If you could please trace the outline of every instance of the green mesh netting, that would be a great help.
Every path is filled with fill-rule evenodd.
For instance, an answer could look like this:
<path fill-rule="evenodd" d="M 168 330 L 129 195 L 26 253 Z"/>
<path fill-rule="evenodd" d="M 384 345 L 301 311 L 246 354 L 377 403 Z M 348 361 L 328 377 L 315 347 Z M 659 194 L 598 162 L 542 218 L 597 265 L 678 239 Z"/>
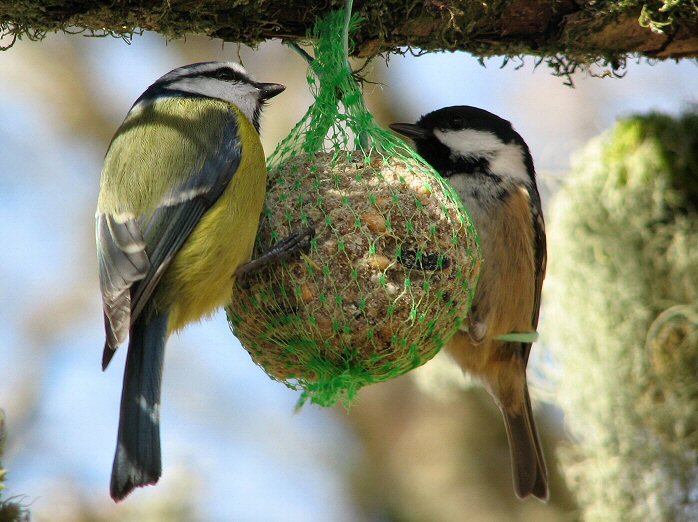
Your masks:
<path fill-rule="evenodd" d="M 431 168 L 396 136 L 378 127 L 365 106 L 361 91 L 348 65 L 348 33 L 358 22 L 346 11 L 331 14 L 316 24 L 313 37 L 315 55 L 307 79 L 316 102 L 269 158 L 267 197 L 253 257 L 257 257 L 284 237 L 311 224 L 316 232 L 309 251 L 291 260 L 272 266 L 238 283 L 227 312 L 235 336 L 267 374 L 294 389 L 303 389 L 302 400 L 330 407 L 339 400 L 348 406 L 360 386 L 393 378 L 430 360 L 455 332 L 469 311 L 479 268 L 479 244 L 473 224 L 452 189 Z"/>

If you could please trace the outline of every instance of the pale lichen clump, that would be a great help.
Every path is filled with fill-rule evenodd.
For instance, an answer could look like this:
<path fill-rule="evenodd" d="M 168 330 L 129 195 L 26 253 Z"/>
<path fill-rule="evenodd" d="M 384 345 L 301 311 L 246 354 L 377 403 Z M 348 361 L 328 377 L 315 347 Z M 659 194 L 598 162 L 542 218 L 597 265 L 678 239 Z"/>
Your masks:
<path fill-rule="evenodd" d="M 544 338 L 554 350 L 558 387 L 555 396 L 565 411 L 566 421 L 576 440 L 562 455 L 563 470 L 583 509 L 583 520 L 674 521 L 698 520 L 698 476 L 695 465 L 698 458 L 698 223 L 698 114 L 691 113 L 677 118 L 656 114 L 630 118 L 617 124 L 613 130 L 589 144 L 576 160 L 573 172 L 549 213 L 550 262 L 544 297 Z"/>

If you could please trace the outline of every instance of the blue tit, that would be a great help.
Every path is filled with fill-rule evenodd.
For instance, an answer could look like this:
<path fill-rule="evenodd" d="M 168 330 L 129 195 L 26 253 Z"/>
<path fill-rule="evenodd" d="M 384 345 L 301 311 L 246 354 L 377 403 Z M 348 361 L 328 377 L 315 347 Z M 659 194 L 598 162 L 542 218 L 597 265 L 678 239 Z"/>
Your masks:
<path fill-rule="evenodd" d="M 478 285 L 470 313 L 467 331 L 458 332 L 445 347 L 462 369 L 482 382 L 502 411 L 511 454 L 515 492 L 521 499 L 531 494 L 545 501 L 549 496 L 547 470 L 532 412 L 526 377 L 526 368 L 538 321 L 542 287 L 546 266 L 546 237 L 540 198 L 537 188 L 532 156 L 526 143 L 509 122 L 485 110 L 468 106 L 453 106 L 426 114 L 415 124 L 393 123 L 392 129 L 413 139 L 420 155 L 455 188 L 469 212 L 479 233 L 483 257 Z"/>
<path fill-rule="evenodd" d="M 164 353 L 167 337 L 190 323 L 205 318 L 230 300 L 237 269 L 250 259 L 266 192 L 266 166 L 259 134 L 259 117 L 265 102 L 285 89 L 281 84 L 256 82 L 240 65 L 229 62 L 206 62 L 177 68 L 158 79 L 137 99 L 114 136 L 105 157 L 96 217 L 96 240 L 106 336 L 102 365 L 105 370 L 120 343 L 129 338 L 121 401 L 117 444 L 112 471 L 110 491 L 113 500 L 121 500 L 136 487 L 156 483 L 161 475 L 159 416 Z"/>

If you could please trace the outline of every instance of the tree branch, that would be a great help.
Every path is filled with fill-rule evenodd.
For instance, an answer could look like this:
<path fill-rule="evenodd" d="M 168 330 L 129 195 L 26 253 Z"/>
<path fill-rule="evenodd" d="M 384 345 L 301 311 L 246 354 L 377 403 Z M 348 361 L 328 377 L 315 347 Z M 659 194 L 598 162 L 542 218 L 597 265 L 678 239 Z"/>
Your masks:
<path fill-rule="evenodd" d="M 515 56 L 524 54 L 559 58 L 579 64 L 590 64 L 602 60 L 610 64 L 632 54 L 654 58 L 698 57 L 698 8 L 694 0 L 599 0 L 592 2 L 569 0 L 495 0 L 491 1 L 415 0 L 356 0 L 354 8 L 365 20 L 355 37 L 354 54 L 365 57 L 409 47 L 428 51 L 463 50 L 482 57 L 497 55 Z M 0 0 L 0 29 L 10 42 L 14 36 L 36 39 L 51 31 L 83 31 L 91 35 L 112 35 L 127 38 L 143 30 L 154 31 L 173 39 L 195 33 L 251 45 L 273 38 L 302 42 L 316 17 L 345 5 L 341 0 L 292 0 L 281 2 L 266 0 L 79 0 L 48 3 L 44 0 Z"/>

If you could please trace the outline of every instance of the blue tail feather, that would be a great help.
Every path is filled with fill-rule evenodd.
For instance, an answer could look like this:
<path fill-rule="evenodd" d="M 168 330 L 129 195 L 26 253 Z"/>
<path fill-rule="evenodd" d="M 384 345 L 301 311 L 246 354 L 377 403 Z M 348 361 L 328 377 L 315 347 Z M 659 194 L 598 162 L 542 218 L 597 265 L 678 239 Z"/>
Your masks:
<path fill-rule="evenodd" d="M 112 471 L 110 490 L 113 500 L 121 500 L 137 487 L 156 483 L 161 475 L 161 462 L 159 422 L 161 387 L 168 319 L 168 314 L 149 313 L 145 309 L 133 326 L 130 336 L 122 392 L 117 444 Z"/>

